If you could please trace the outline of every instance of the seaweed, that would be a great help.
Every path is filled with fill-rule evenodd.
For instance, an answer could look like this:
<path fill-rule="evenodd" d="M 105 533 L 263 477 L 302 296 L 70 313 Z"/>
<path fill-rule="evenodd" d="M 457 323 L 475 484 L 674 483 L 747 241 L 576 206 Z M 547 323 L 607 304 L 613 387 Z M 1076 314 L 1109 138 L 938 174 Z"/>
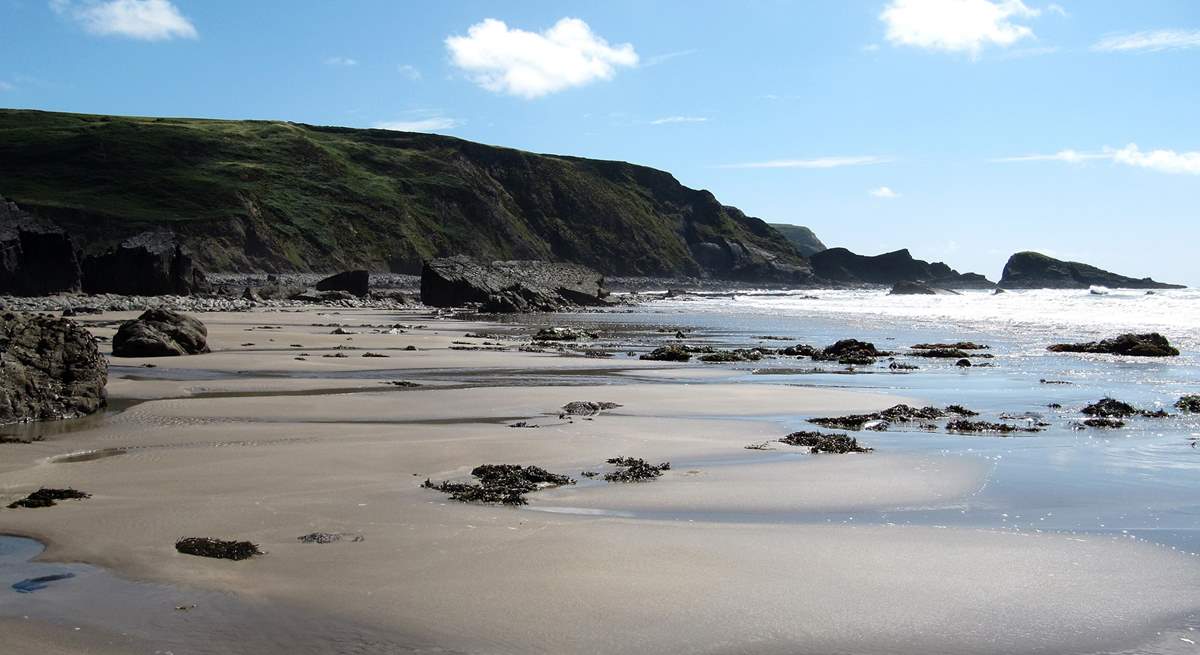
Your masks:
<path fill-rule="evenodd" d="M 421 486 L 425 488 L 434 489 L 450 495 L 451 499 L 461 502 L 497 503 L 512 505 L 521 505 L 528 504 L 524 494 L 546 487 L 574 484 L 574 480 L 566 476 L 552 473 L 540 467 L 505 464 L 484 464 L 472 470 L 471 475 L 478 479 L 479 483 L 444 482 L 434 483 L 428 478 Z"/>
<path fill-rule="evenodd" d="M 237 561 L 264 554 L 257 545 L 247 541 L 224 540 L 212 538 L 194 537 L 186 537 L 177 541 L 175 545 L 176 550 L 183 554 L 212 558 L 227 559 Z"/>
<path fill-rule="evenodd" d="M 872 448 L 861 446 L 856 439 L 845 434 L 831 434 L 812 431 L 798 431 L 781 438 L 780 442 L 788 445 L 806 447 L 810 448 L 810 453 L 815 454 L 824 452 L 837 454 L 852 453 L 863 453 L 872 452 Z"/>
<path fill-rule="evenodd" d="M 604 479 L 609 482 L 618 482 L 618 483 L 647 481 L 661 476 L 663 471 L 670 470 L 670 462 L 664 462 L 658 465 L 653 465 L 640 458 L 625 457 L 621 456 L 608 459 L 607 463 L 617 466 L 618 470 L 605 474 Z"/>
<path fill-rule="evenodd" d="M 41 488 L 25 497 L 8 505 L 9 509 L 26 508 L 41 508 L 54 506 L 60 500 L 85 499 L 90 498 L 91 494 L 75 490 L 70 488 L 62 489 Z"/>

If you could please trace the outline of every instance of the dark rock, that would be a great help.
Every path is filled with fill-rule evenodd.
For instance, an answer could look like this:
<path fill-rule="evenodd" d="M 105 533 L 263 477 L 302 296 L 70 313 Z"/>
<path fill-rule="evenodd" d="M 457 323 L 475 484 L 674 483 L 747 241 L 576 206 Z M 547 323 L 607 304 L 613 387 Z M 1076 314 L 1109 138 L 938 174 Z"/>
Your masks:
<path fill-rule="evenodd" d="M 367 270 L 355 270 L 342 272 L 325 278 L 316 283 L 315 288 L 319 291 L 340 291 L 347 292 L 357 297 L 366 297 L 369 292 L 370 276 Z"/>
<path fill-rule="evenodd" d="M 190 355 L 210 352 L 207 342 L 207 329 L 200 321 L 190 316 L 167 309 L 149 309 L 136 319 L 122 323 L 113 339 L 113 355 L 119 357 L 156 357 Z"/>
<path fill-rule="evenodd" d="M 951 405 L 943 409 L 931 406 L 915 408 L 902 403 L 879 412 L 826 418 L 810 418 L 809 422 L 829 428 L 850 430 L 875 429 L 885 429 L 891 422 L 904 423 L 918 421 L 926 421 L 945 417 L 949 415 L 973 416 L 978 414 L 959 405 Z"/>
<path fill-rule="evenodd" d="M 421 486 L 450 494 L 451 499 L 462 502 L 502 503 L 512 505 L 526 505 L 525 494 L 547 487 L 575 484 L 569 477 L 551 473 L 540 467 L 503 464 L 489 464 L 479 466 L 472 470 L 472 476 L 479 480 L 478 484 L 444 482 L 436 484 L 427 479 Z"/>
<path fill-rule="evenodd" d="M 780 442 L 788 445 L 808 447 L 811 453 L 815 454 L 823 452 L 840 454 L 849 453 L 861 453 L 872 452 L 872 448 L 860 446 L 856 439 L 845 434 L 830 434 L 811 431 L 799 431 L 790 434 L 780 439 Z"/>
<path fill-rule="evenodd" d="M 674 345 L 663 346 L 655 349 L 651 352 L 640 356 L 639 359 L 644 360 L 661 361 L 684 362 L 690 361 L 692 354 L 685 346 Z"/>
<path fill-rule="evenodd" d="M 910 348 L 917 350 L 954 349 L 959 350 L 987 350 L 990 346 L 978 344 L 974 342 L 955 342 L 953 343 L 923 343 L 914 345 Z"/>
<path fill-rule="evenodd" d="M 1131 416 L 1140 412 L 1130 404 L 1111 398 L 1104 398 L 1099 401 L 1088 405 L 1081 410 L 1084 414 L 1091 416 L 1104 417 L 1116 417 L 1121 418 Z"/>
<path fill-rule="evenodd" d="M 914 259 L 907 249 L 874 256 L 862 256 L 843 248 L 833 248 L 811 255 L 810 260 L 816 277 L 831 281 L 846 283 L 893 285 L 899 282 L 915 282 L 939 289 L 990 289 L 996 286 L 981 275 L 971 273 L 961 274 L 940 262 L 931 263 Z"/>
<path fill-rule="evenodd" d="M 88 331 L 72 321 L 48 316 L 6 313 L 0 316 L 0 424 L 8 422 L 68 418 L 94 413 L 106 406 L 107 364 Z"/>
<path fill-rule="evenodd" d="M 578 329 L 567 327 L 547 327 L 539 330 L 532 338 L 536 341 L 576 341 L 597 338 L 597 334 Z"/>
<path fill-rule="evenodd" d="M 454 307 L 477 303 L 482 311 L 504 313 L 546 311 L 556 311 L 578 306 L 597 306 L 607 304 L 603 276 L 582 265 L 528 261 L 512 261 L 481 264 L 464 255 L 432 260 L 424 264 L 421 281 L 421 299 L 424 304 L 436 307 Z"/>
<path fill-rule="evenodd" d="M 1050 288 L 1063 289 L 1085 289 L 1094 285 L 1112 288 L 1157 289 L 1184 288 L 1183 286 L 1156 282 L 1150 278 L 1138 279 L 1115 274 L 1083 263 L 1058 260 L 1036 252 L 1025 251 L 1013 254 L 1005 265 L 999 286 L 1010 289 Z"/>
<path fill-rule="evenodd" d="M 889 365 L 889 370 L 919 370 L 919 367 L 909 364 L 892 361 Z"/>
<path fill-rule="evenodd" d="M 1088 427 L 1113 429 L 1125 427 L 1125 422 L 1119 419 L 1107 418 L 1090 418 L 1082 421 L 1082 425 Z"/>
<path fill-rule="evenodd" d="M 128 295 L 185 295 L 206 292 L 211 289 L 201 269 L 193 263 L 192 256 L 170 231 L 146 232 L 126 240 L 114 249 L 104 254 L 88 256 L 83 260 L 83 290 L 90 294 L 110 293 Z"/>
<path fill-rule="evenodd" d="M 973 366 L 972 362 L 968 359 L 960 359 L 956 361 L 955 366 L 962 368 L 971 367 Z"/>
<path fill-rule="evenodd" d="M 592 416 L 606 410 L 618 408 L 623 406 L 617 403 L 604 401 L 597 402 L 593 401 L 574 401 L 566 404 L 562 408 L 562 413 L 566 415 Z"/>
<path fill-rule="evenodd" d="M 21 296 L 38 296 L 81 291 L 82 271 L 75 245 L 68 234 L 47 222 L 40 221 L 0 196 L 0 293 Z"/>
<path fill-rule="evenodd" d="M 938 291 L 921 283 L 910 281 L 901 281 L 894 284 L 888 295 L 937 295 Z"/>
<path fill-rule="evenodd" d="M 813 359 L 819 361 L 836 361 L 841 364 L 856 365 L 867 365 L 876 363 L 876 358 L 888 356 L 893 353 L 877 350 L 873 343 L 860 341 L 855 339 L 843 339 L 825 348 L 819 353 L 812 355 Z"/>
<path fill-rule="evenodd" d="M 1035 426 L 1016 426 L 1008 424 L 983 421 L 973 421 L 961 419 L 949 422 L 946 427 L 947 432 L 966 433 L 995 433 L 1006 434 L 1016 432 L 1039 432 L 1042 428 Z"/>
<path fill-rule="evenodd" d="M 795 344 L 797 345 L 790 346 L 780 351 L 780 354 L 788 356 L 803 356 L 814 357 L 820 353 L 819 349 L 809 345 L 803 344 Z"/>
<path fill-rule="evenodd" d="M 970 357 L 980 357 L 991 358 L 990 354 L 969 353 L 963 350 L 954 348 L 930 348 L 928 349 L 915 350 L 909 354 L 915 357 L 952 359 L 960 359 Z"/>
<path fill-rule="evenodd" d="M 1049 346 L 1048 350 L 1055 352 L 1109 354 L 1130 356 L 1155 357 L 1175 356 L 1179 355 L 1179 351 L 1170 345 L 1167 339 L 1158 333 L 1134 334 L 1130 333 L 1097 342 L 1090 342 L 1071 344 L 1057 344 Z"/>
<path fill-rule="evenodd" d="M 1200 413 L 1200 395 L 1184 395 L 1173 405 L 1178 409 L 1185 412 L 1194 413 Z"/>
<path fill-rule="evenodd" d="M 350 292 L 342 290 L 328 290 L 324 291 L 313 289 L 304 289 L 306 290 L 295 291 L 286 296 L 289 300 L 318 304 L 352 300 L 357 297 Z"/>
<path fill-rule="evenodd" d="M 175 545 L 177 551 L 183 554 L 212 558 L 228 559 L 238 561 L 264 554 L 257 545 L 247 541 L 229 541 L 212 538 L 189 537 L 178 540 Z"/>
<path fill-rule="evenodd" d="M 827 248 L 810 228 L 798 225 L 771 223 L 770 226 L 784 236 L 796 249 L 802 256 L 809 257 Z"/>
<path fill-rule="evenodd" d="M 757 361 L 762 360 L 763 354 L 759 349 L 734 349 L 736 350 L 726 351 L 702 355 L 699 360 L 709 363 L 729 363 L 734 362 Z"/>
<path fill-rule="evenodd" d="M 652 465 L 640 458 L 622 457 L 608 458 L 607 463 L 617 466 L 618 470 L 605 474 L 604 479 L 609 482 L 618 482 L 618 483 L 647 481 L 661 476 L 664 471 L 670 470 L 670 463 L 666 462 L 656 465 Z"/>
<path fill-rule="evenodd" d="M 85 499 L 90 498 L 91 494 L 71 489 L 61 489 L 41 488 L 27 496 L 8 505 L 9 509 L 28 508 L 42 508 L 54 506 L 60 500 Z"/>

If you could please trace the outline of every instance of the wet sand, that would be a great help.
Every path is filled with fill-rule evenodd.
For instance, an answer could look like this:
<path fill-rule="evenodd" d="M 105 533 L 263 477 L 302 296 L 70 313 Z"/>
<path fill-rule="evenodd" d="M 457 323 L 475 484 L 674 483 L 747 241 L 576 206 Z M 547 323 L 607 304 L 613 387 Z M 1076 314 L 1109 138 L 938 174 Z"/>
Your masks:
<path fill-rule="evenodd" d="M 1200 568 L 1196 559 L 1146 542 L 1103 536 L 913 526 L 825 524 L 820 512 L 954 506 L 988 483 L 988 463 L 968 455 L 919 455 L 896 452 L 816 457 L 779 444 L 770 452 L 744 450 L 745 444 L 778 438 L 800 417 L 874 410 L 912 400 L 875 393 L 719 381 L 721 367 L 448 349 L 467 332 L 514 330 L 480 323 L 344 311 L 336 316 L 286 312 L 203 315 L 216 353 L 152 361 L 156 372 L 205 371 L 200 379 L 112 379 L 113 398 L 143 400 L 125 412 L 31 445 L 0 446 L 0 503 L 5 504 L 41 486 L 74 486 L 95 496 L 44 510 L 0 510 L 0 531 L 37 537 L 49 545 L 42 561 L 93 563 L 129 580 L 168 586 L 176 596 L 227 594 L 265 610 L 261 622 L 319 625 L 334 637 L 325 650 L 365 653 L 354 634 L 386 635 L 389 643 L 480 653 L 548 653 L 1105 652 L 1131 648 L 1167 652 L 1183 643 L 1173 633 L 1200 604 Z M 422 480 L 464 479 L 481 463 L 534 464 L 578 478 L 578 472 L 611 470 L 603 461 L 618 454 L 677 464 L 659 480 L 630 486 L 591 481 L 531 494 L 529 508 L 464 505 L 418 486 Z M 124 646 L 74 633 L 122 634 L 120 614 L 80 611 L 73 626 L 47 616 L 25 620 L 33 595 L 13 595 L 0 580 L 0 627 L 12 652 L 154 652 L 153 630 Z M 250 539 L 269 554 L 236 563 L 179 555 L 172 546 L 181 535 Z M 241 630 L 254 630 L 218 607 L 193 619 L 244 626 L 219 632 L 196 652 L 235 652 Z M 427 324 L 404 334 L 329 335 L 331 322 Z M 589 420 L 559 418 L 558 407 L 572 400 L 614 401 L 623 405 Z M 297 543 L 296 537 L 315 530 L 363 535 L 364 541 L 316 545 Z M 457 385 L 458 371 L 516 371 L 517 386 L 492 386 L 476 375 Z M 347 342 L 391 358 L 320 358 Z M 589 377 L 572 387 L 537 383 L 566 369 Z M 388 389 L 381 370 L 426 386 Z M 297 652 L 285 639 L 260 652 Z M 515 419 L 542 426 L 536 429 L 506 427 Z M 297 362 L 292 342 L 314 356 Z"/>

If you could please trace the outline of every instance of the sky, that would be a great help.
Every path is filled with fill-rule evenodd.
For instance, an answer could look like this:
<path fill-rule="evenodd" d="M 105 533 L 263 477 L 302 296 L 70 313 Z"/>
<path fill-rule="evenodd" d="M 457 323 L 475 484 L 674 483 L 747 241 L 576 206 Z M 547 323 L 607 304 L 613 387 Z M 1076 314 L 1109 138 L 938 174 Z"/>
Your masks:
<path fill-rule="evenodd" d="M 1025 0 L 704 1 L 474 2 L 167 0 L 0 0 L 0 107 L 148 116 L 277 119 L 316 124 L 426 131 L 532 151 L 628 161 L 670 171 L 686 186 L 711 190 L 722 202 L 769 221 L 810 226 L 826 244 L 869 255 L 906 247 L 916 256 L 998 278 L 1007 256 L 1023 249 L 1090 263 L 1119 273 L 1200 286 L 1196 249 L 1200 239 L 1200 3 L 1195 0 Z"/>

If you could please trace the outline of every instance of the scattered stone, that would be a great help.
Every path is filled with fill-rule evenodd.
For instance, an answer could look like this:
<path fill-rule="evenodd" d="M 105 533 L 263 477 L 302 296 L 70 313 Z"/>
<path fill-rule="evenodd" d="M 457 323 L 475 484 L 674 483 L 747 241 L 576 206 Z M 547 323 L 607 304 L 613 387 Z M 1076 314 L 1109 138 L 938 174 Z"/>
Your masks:
<path fill-rule="evenodd" d="M 193 317 L 167 309 L 159 308 L 145 311 L 139 318 L 122 323 L 113 340 L 113 355 L 119 357 L 154 357 L 192 355 L 211 352 L 207 344 L 207 330 L 203 323 Z"/>
<path fill-rule="evenodd" d="M 338 542 L 344 539 L 354 542 L 363 542 L 365 538 L 361 535 L 341 533 L 314 532 L 296 538 L 299 542 L 307 544 L 326 544 Z"/>
<path fill-rule="evenodd" d="M 43 315 L 4 313 L 0 315 L 0 424 L 19 421 L 62 419 L 92 414 L 106 406 L 107 364 L 87 330 L 70 320 Z"/>
<path fill-rule="evenodd" d="M 723 363 L 753 361 L 758 361 L 762 359 L 763 355 L 762 351 L 757 349 L 734 349 L 736 350 L 726 351 L 703 355 L 699 359 L 707 363 Z"/>
<path fill-rule="evenodd" d="M 175 548 L 179 553 L 203 557 L 226 559 L 237 561 L 264 554 L 257 545 L 247 541 L 230 541 L 211 538 L 187 537 L 176 541 Z"/>
<path fill-rule="evenodd" d="M 580 474 L 582 477 L 590 479 L 597 477 L 600 473 L 593 471 L 582 471 Z"/>
<path fill-rule="evenodd" d="M 418 349 L 413 345 L 408 345 L 402 350 L 409 351 L 415 351 Z"/>
<path fill-rule="evenodd" d="M 511 505 L 521 505 L 528 504 L 524 494 L 543 488 L 574 484 L 574 480 L 566 476 L 551 473 L 537 466 L 525 466 L 505 464 L 490 464 L 479 466 L 472 470 L 471 475 L 479 480 L 478 484 L 443 482 L 436 484 L 428 479 L 422 484 L 422 488 L 430 488 L 450 494 L 451 499 L 462 502 L 501 503 Z"/>
<path fill-rule="evenodd" d="M 526 421 L 519 421 L 508 425 L 509 428 L 539 428 L 542 426 L 535 424 L 531 424 Z"/>
<path fill-rule="evenodd" d="M 893 361 L 889 364 L 889 369 L 894 370 L 919 370 L 919 367 L 910 364 Z"/>
<path fill-rule="evenodd" d="M 608 458 L 607 463 L 617 466 L 618 470 L 605 474 L 604 479 L 609 482 L 623 483 L 628 482 L 639 482 L 653 479 L 661 476 L 663 471 L 670 470 L 670 463 L 666 462 L 656 465 L 651 465 L 641 458 L 622 457 Z"/>
<path fill-rule="evenodd" d="M 652 352 L 641 355 L 639 359 L 643 360 L 660 361 L 685 362 L 690 361 L 692 355 L 686 347 L 673 344 L 654 349 Z"/>
<path fill-rule="evenodd" d="M 966 433 L 994 433 L 1007 434 L 1015 432 L 1041 432 L 1041 427 L 1031 426 L 1023 427 L 1007 424 L 984 421 L 971 421 L 963 419 L 958 419 L 947 424 L 946 428 L 947 432 Z"/>
<path fill-rule="evenodd" d="M 839 454 L 850 453 L 861 453 L 872 452 L 872 448 L 860 446 L 856 439 L 845 434 L 830 434 L 813 431 L 800 431 L 789 434 L 778 441 L 788 445 L 806 447 L 810 448 L 810 453 L 815 454 L 823 452 Z"/>
<path fill-rule="evenodd" d="M 598 334 L 568 327 L 547 327 L 539 330 L 533 337 L 534 341 L 576 341 L 597 338 Z"/>
<path fill-rule="evenodd" d="M 368 352 L 364 352 L 361 356 L 367 358 L 387 358 L 391 356 L 383 353 Z"/>
<path fill-rule="evenodd" d="M 1063 406 L 1059 403 L 1050 403 L 1046 406 L 1051 409 L 1062 409 Z"/>
<path fill-rule="evenodd" d="M 1082 425 L 1088 427 L 1114 429 L 1125 427 L 1125 422 L 1121 420 L 1112 418 L 1090 418 L 1082 421 Z"/>
<path fill-rule="evenodd" d="M 797 345 L 790 346 L 780 351 L 780 354 L 788 356 L 800 356 L 815 357 L 820 353 L 819 349 L 809 345 L 803 344 L 795 344 Z"/>
<path fill-rule="evenodd" d="M 351 335 L 358 334 L 355 332 L 339 326 L 333 330 L 330 334 L 337 335 Z"/>
<path fill-rule="evenodd" d="M 1159 333 L 1133 334 L 1121 334 L 1117 337 L 1096 342 L 1090 342 L 1070 344 L 1057 344 L 1049 346 L 1048 350 L 1054 352 L 1111 354 L 1128 356 L 1153 357 L 1178 356 L 1180 351 L 1170 345 L 1167 339 Z"/>
<path fill-rule="evenodd" d="M 623 406 L 617 403 L 604 401 L 597 402 L 593 401 L 574 401 L 566 404 L 562 408 L 562 415 L 594 416 L 605 410 L 618 408 Z"/>
<path fill-rule="evenodd" d="M 69 488 L 65 489 L 41 488 L 27 496 L 8 505 L 9 509 L 28 508 L 42 508 L 54 506 L 58 501 L 90 498 L 91 494 Z"/>
<path fill-rule="evenodd" d="M 1190 413 L 1200 413 L 1200 395 L 1193 395 L 1195 394 L 1182 396 L 1174 405 L 1179 410 Z"/>

